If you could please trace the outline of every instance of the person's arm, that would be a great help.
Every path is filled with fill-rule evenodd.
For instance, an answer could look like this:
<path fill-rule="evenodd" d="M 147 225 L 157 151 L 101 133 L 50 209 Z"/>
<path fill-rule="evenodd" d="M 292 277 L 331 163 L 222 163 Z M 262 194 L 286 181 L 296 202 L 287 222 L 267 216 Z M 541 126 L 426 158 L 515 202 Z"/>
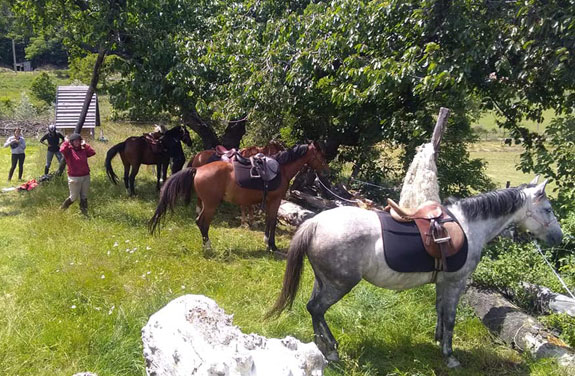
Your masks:
<path fill-rule="evenodd" d="M 26 148 L 26 143 L 24 138 L 22 137 L 20 137 L 19 143 L 23 150 Z"/>
<path fill-rule="evenodd" d="M 44 144 L 44 141 L 47 139 L 48 135 L 49 134 L 45 134 L 39 141 L 40 143 Z"/>
<path fill-rule="evenodd" d="M 65 140 L 65 138 L 62 134 L 58 132 L 57 134 L 59 138 L 63 141 Z"/>
<path fill-rule="evenodd" d="M 65 156 L 63 157 L 69 157 L 71 148 L 71 146 L 68 140 L 66 140 L 61 144 L 60 148 L 60 152 Z"/>
<path fill-rule="evenodd" d="M 4 145 L 4 147 L 8 147 L 12 142 L 13 140 L 13 136 L 9 136 Z"/>
<path fill-rule="evenodd" d="M 90 157 L 95 155 L 96 153 L 94 149 L 88 144 L 84 144 L 84 149 L 85 147 L 87 157 Z"/>

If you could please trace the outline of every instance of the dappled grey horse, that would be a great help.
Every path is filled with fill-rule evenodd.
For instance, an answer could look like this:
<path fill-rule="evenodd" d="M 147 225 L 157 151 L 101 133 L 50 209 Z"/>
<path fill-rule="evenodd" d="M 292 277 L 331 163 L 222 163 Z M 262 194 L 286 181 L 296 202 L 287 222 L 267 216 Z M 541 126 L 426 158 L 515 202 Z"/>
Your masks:
<path fill-rule="evenodd" d="M 363 279 L 377 286 L 395 290 L 402 290 L 434 282 L 434 272 L 403 273 L 392 270 L 386 261 L 381 228 L 377 213 L 354 207 L 341 207 L 323 212 L 301 225 L 290 244 L 282 291 L 270 314 L 278 314 L 292 304 L 298 290 L 304 256 L 307 255 L 315 275 L 313 291 L 307 307 L 312 317 L 316 343 L 328 360 L 338 360 L 337 343 L 324 318 L 325 312 Z M 445 206 L 459 222 L 467 238 L 468 246 L 467 258 L 459 270 L 451 272 L 438 272 L 435 277 L 437 322 L 434 339 L 440 342 L 442 352 L 448 367 L 457 367 L 461 363 L 453 356 L 452 341 L 457 305 L 468 278 L 475 269 L 480 259 L 482 250 L 486 244 L 511 224 L 515 224 L 551 245 L 561 244 L 563 234 L 545 193 L 546 181 L 538 185 L 536 178 L 531 184 L 491 192 L 454 202 Z"/>

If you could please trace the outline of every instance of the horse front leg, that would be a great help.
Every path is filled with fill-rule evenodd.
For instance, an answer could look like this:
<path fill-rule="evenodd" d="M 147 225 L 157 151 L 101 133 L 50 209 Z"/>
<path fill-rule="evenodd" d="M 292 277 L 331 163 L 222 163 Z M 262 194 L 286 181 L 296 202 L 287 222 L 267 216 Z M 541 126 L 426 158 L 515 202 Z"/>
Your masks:
<path fill-rule="evenodd" d="M 267 244 L 267 250 L 271 252 L 279 252 L 275 243 L 275 232 L 277 224 L 277 214 L 281 201 L 281 197 L 280 200 L 268 201 L 266 209 L 266 225 L 265 240 Z"/>
<path fill-rule="evenodd" d="M 441 351 L 448 368 L 455 368 L 460 366 L 461 364 L 453 355 L 452 343 L 457 307 L 461 295 L 465 287 L 465 278 L 464 278 L 456 282 L 445 282 L 441 284 L 438 284 L 437 288 L 441 290 L 441 308 L 440 306 L 441 314 L 440 332 L 441 336 Z"/>
<path fill-rule="evenodd" d="M 434 338 L 436 342 L 440 343 L 442 339 L 443 335 L 443 312 L 442 299 L 442 295 L 443 289 L 439 288 L 440 284 L 436 284 L 436 312 L 437 316 L 435 332 L 435 336 Z"/>

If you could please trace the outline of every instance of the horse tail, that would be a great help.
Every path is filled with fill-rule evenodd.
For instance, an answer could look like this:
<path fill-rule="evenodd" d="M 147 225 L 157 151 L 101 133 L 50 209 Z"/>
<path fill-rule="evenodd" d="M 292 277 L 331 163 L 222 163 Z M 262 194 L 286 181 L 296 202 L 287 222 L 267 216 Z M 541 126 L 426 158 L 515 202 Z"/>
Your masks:
<path fill-rule="evenodd" d="M 125 142 L 121 142 L 111 147 L 108 151 L 106 155 L 105 164 L 106 171 L 108 176 L 112 182 L 113 184 L 117 184 L 118 180 L 118 176 L 114 173 L 111 162 L 117 153 L 123 151 L 125 147 Z"/>
<path fill-rule="evenodd" d="M 301 225 L 291 241 L 287 258 L 286 271 L 284 277 L 282 290 L 272 309 L 266 314 L 266 318 L 274 316 L 279 316 L 283 310 L 292 306 L 299 287 L 301 276 L 303 269 L 303 263 L 304 257 L 316 232 L 317 222 L 313 220 L 308 220 Z"/>
<path fill-rule="evenodd" d="M 164 184 L 160 193 L 160 198 L 155 212 L 148 224 L 148 228 L 151 234 L 158 230 L 159 232 L 159 226 L 162 219 L 168 210 L 172 211 L 179 198 L 183 197 L 185 204 L 189 204 L 195 176 L 197 169 L 195 168 L 186 168 L 170 176 L 170 177 Z"/>

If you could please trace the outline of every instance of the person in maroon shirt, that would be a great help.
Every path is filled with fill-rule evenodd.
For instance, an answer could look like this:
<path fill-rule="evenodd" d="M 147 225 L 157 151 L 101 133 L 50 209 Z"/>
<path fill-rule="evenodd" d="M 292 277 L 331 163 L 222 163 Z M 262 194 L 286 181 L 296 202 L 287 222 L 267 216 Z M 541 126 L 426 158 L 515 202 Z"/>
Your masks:
<path fill-rule="evenodd" d="M 65 210 L 75 201 L 80 197 L 80 208 L 83 214 L 87 216 L 88 204 L 87 198 L 90 182 L 90 171 L 88 163 L 88 158 L 96 154 L 93 148 L 86 144 L 79 133 L 74 133 L 66 138 L 62 144 L 60 150 L 66 162 L 68 175 L 68 183 L 70 194 L 68 198 L 62 203 L 61 209 Z"/>

